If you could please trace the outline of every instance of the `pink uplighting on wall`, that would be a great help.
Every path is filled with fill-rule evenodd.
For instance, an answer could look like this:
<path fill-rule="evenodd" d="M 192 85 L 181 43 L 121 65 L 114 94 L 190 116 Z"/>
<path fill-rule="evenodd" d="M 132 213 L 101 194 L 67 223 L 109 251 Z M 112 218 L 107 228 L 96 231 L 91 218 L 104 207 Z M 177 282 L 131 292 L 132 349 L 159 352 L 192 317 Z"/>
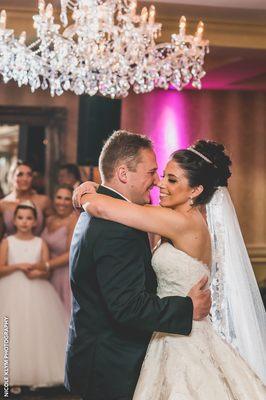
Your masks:
<path fill-rule="evenodd" d="M 157 160 L 160 172 L 162 171 L 168 160 L 170 155 L 175 151 L 179 149 L 187 146 L 187 142 L 186 137 L 184 130 L 184 125 L 182 119 L 182 114 L 181 109 L 182 105 L 180 101 L 177 108 L 175 103 L 170 101 L 164 101 L 161 105 L 161 109 L 159 113 L 159 118 L 155 122 L 154 127 L 152 131 L 149 135 L 153 141 L 155 149 L 157 156 Z M 166 98 L 165 100 L 170 100 Z"/>
<path fill-rule="evenodd" d="M 177 150 L 188 146 L 188 138 L 186 134 L 185 113 L 186 111 L 184 98 L 181 93 L 170 91 L 159 91 L 149 94 L 150 102 L 145 102 L 145 116 L 149 117 L 149 122 L 145 123 L 145 134 L 149 136 L 152 139 L 157 157 L 158 167 L 158 172 L 161 175 L 170 155 Z M 158 190 L 154 189 L 152 195 L 153 202 L 157 202 L 158 198 L 157 194 Z M 156 100 L 151 98 L 156 96 Z"/>
<path fill-rule="evenodd" d="M 191 118 L 191 114 L 188 110 L 188 95 L 184 92 L 179 92 L 171 90 L 166 91 L 160 90 L 156 90 L 148 94 L 140 95 L 133 94 L 122 100 L 122 110 L 121 127 L 130 131 L 144 134 L 151 138 L 154 144 L 154 148 L 157 156 L 158 168 L 158 173 L 161 175 L 170 155 L 175 151 L 182 148 L 186 148 L 190 143 L 191 139 L 187 127 L 188 123 L 187 119 Z M 158 190 L 154 189 L 152 197 L 154 202 L 156 198 Z"/>

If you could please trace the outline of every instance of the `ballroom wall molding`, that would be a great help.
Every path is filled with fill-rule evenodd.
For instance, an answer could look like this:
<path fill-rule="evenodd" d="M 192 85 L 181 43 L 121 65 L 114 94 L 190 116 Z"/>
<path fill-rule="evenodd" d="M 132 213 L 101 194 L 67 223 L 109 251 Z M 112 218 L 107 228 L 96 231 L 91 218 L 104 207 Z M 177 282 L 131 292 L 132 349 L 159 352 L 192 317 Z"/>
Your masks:
<path fill-rule="evenodd" d="M 192 32 L 196 30 L 196 25 L 201 18 L 205 24 L 205 35 L 210 41 L 212 47 L 239 48 L 244 48 L 266 50 L 266 11 L 250 10 L 240 10 L 225 8 L 189 6 L 174 4 L 161 3 L 156 5 L 158 21 L 163 23 L 163 34 L 161 38 L 162 41 L 168 40 L 171 34 L 178 30 L 178 21 L 181 15 L 185 15 L 188 23 L 188 30 Z"/>
<path fill-rule="evenodd" d="M 49 126 L 57 125 L 60 129 L 64 130 L 67 116 L 67 110 L 62 107 L 49 107 L 27 106 L 8 106 L 0 105 L 0 124 L 26 124 L 30 126 L 42 125 Z"/>
<path fill-rule="evenodd" d="M 156 3 L 157 17 L 158 22 L 163 22 L 163 34 L 159 41 L 168 41 L 171 34 L 178 30 L 178 21 L 181 15 L 186 15 L 188 23 L 188 30 L 194 31 L 197 23 L 201 18 L 206 26 L 206 36 L 210 41 L 212 46 L 231 48 L 231 47 L 255 49 L 266 50 L 266 10 L 244 10 L 224 8 L 191 6 L 163 3 Z M 28 34 L 28 40 L 34 39 L 35 32 L 32 25 L 32 16 L 37 13 L 37 8 L 16 6 L 18 7 L 10 6 L 4 2 L 0 7 L 6 9 L 8 17 L 7 23 L 9 28 L 13 28 L 18 35 L 21 31 L 26 30 Z M 145 5 L 149 6 L 151 3 L 139 2 L 139 8 Z M 59 19 L 59 9 L 55 9 L 56 18 Z"/>
<path fill-rule="evenodd" d="M 266 246 L 255 246 L 249 245 L 251 246 L 247 246 L 249 255 L 257 280 L 261 285 L 264 284 L 265 286 L 266 282 Z"/>
<path fill-rule="evenodd" d="M 1 122 L 6 122 L 13 119 L 15 124 L 18 119 L 18 115 L 15 108 L 28 107 L 35 110 L 40 109 L 43 111 L 35 111 L 35 115 L 32 110 L 32 121 L 39 118 L 41 114 L 43 118 L 47 118 L 47 113 L 53 112 L 59 119 L 59 109 L 65 109 L 65 120 L 61 130 L 60 143 L 62 157 L 62 162 L 76 162 L 77 156 L 77 144 L 78 120 L 79 98 L 75 94 L 68 92 L 59 97 L 51 98 L 49 91 L 45 91 L 39 90 L 32 94 L 28 86 L 18 87 L 15 82 L 11 81 L 8 84 L 0 83 L 0 107 L 3 106 L 11 111 L 6 111 L 1 117 Z M 23 119 L 23 114 L 19 117 Z M 58 119 L 55 123 L 59 123 Z M 57 109 L 56 113 L 54 109 Z"/>

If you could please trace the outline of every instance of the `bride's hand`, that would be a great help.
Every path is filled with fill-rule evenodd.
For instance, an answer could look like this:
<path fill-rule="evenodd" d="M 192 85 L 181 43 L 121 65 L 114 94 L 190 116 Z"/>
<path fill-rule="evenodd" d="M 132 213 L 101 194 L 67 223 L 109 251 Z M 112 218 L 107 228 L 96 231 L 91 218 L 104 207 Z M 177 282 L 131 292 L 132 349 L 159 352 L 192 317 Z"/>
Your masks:
<path fill-rule="evenodd" d="M 74 208 L 81 208 L 81 197 L 86 194 L 94 194 L 98 188 L 99 186 L 100 185 L 96 183 L 91 181 L 88 181 L 83 183 L 75 189 L 73 193 L 72 200 Z"/>

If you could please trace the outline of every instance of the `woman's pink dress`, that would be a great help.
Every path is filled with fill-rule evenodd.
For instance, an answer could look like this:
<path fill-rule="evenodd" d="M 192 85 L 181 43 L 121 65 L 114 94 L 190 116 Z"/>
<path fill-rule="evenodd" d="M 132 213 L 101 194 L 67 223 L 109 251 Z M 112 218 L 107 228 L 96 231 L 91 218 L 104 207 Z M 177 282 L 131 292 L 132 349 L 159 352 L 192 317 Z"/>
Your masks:
<path fill-rule="evenodd" d="M 51 282 L 55 288 L 59 295 L 61 299 L 70 318 L 71 308 L 71 295 L 69 279 L 69 267 L 68 263 L 63 266 L 57 268 L 53 270 L 51 278 Z M 54 231 L 49 231 L 47 227 L 43 230 L 42 237 L 47 244 L 50 252 L 50 257 L 51 259 L 61 255 L 69 250 L 67 245 L 68 227 L 66 226 L 62 226 Z"/>

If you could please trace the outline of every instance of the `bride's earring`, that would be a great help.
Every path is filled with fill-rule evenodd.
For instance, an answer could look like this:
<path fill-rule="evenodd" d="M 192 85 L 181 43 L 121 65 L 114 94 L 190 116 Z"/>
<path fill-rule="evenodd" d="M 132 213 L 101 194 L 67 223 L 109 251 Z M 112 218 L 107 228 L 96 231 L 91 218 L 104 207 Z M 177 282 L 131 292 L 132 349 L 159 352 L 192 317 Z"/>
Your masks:
<path fill-rule="evenodd" d="M 189 197 L 189 205 L 192 207 L 194 205 L 193 198 L 191 197 Z"/>

